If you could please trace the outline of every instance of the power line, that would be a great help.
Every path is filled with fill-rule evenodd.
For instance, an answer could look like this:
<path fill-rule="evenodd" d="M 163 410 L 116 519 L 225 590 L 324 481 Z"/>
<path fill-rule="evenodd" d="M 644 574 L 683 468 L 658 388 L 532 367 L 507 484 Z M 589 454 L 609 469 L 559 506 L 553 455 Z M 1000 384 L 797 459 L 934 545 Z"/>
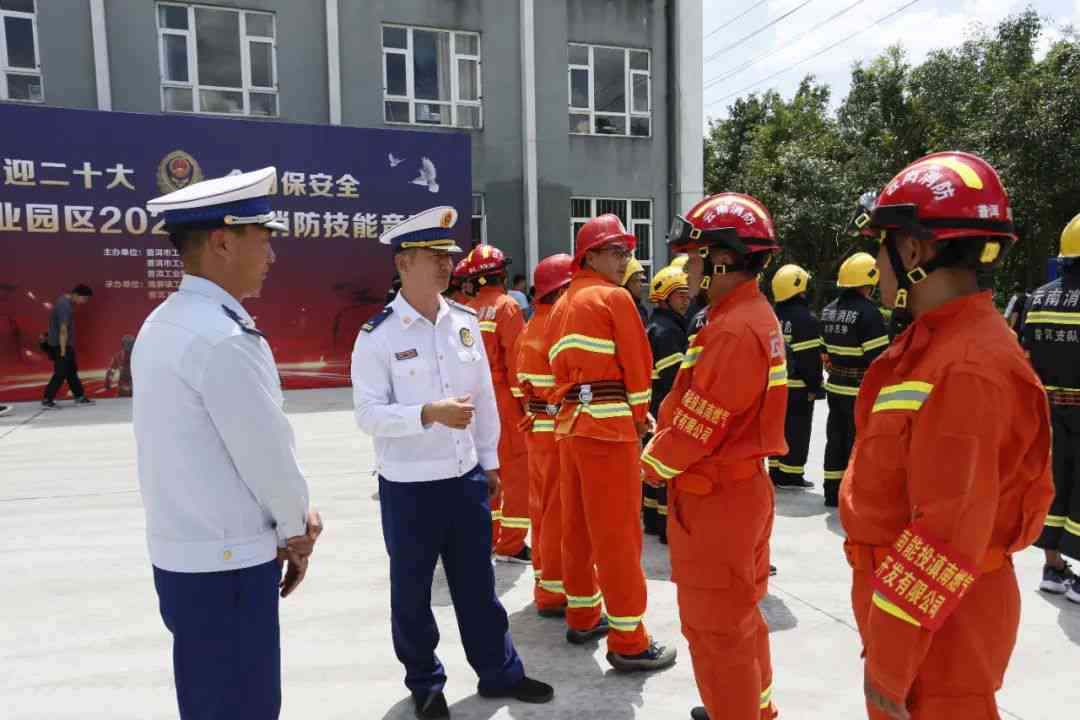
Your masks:
<path fill-rule="evenodd" d="M 896 10 L 880 18 L 874 22 L 805 58 L 765 78 L 755 82 L 735 92 L 731 93 L 709 103 L 704 107 L 709 107 L 723 101 L 741 94 L 790 71 L 803 64 L 818 57 L 839 46 L 853 39 L 864 32 L 899 14 L 921 0 L 911 0 Z"/>
<path fill-rule="evenodd" d="M 713 53 L 704 59 L 704 63 L 710 62 L 725 53 L 739 46 L 773 26 L 785 19 L 798 10 L 810 3 L 813 0 L 804 0 L 800 4 L 754 31 L 730 44 Z"/>
<path fill-rule="evenodd" d="M 773 55 L 775 51 L 771 49 L 725 73 L 710 79 L 704 83 L 703 89 L 707 90 L 715 85 L 740 73 L 764 59 Z M 789 46 L 818 30 L 866 1 L 867 0 L 854 0 L 856 1 L 805 31 L 787 40 Z"/>
<path fill-rule="evenodd" d="M 721 30 L 729 26 L 743 17 L 755 9 L 769 1 L 767 0 L 760 0 L 738 15 L 724 23 L 708 33 L 702 39 L 706 40 Z"/>

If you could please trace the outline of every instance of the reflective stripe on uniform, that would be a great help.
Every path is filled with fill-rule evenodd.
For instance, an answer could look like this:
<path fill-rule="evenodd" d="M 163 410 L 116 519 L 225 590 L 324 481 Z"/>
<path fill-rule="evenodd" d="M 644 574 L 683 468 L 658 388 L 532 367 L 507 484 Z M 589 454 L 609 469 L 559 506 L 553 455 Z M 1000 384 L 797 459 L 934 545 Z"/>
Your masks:
<path fill-rule="evenodd" d="M 1045 521 L 1045 526 L 1053 528 L 1064 528 L 1067 520 L 1068 519 L 1064 516 L 1047 515 Z"/>
<path fill-rule="evenodd" d="M 909 381 L 895 385 L 882 387 L 873 405 L 872 412 L 896 410 L 904 410 L 917 411 L 927 399 L 934 386 L 920 381 Z"/>
<path fill-rule="evenodd" d="M 564 583 L 559 580 L 547 580 L 541 579 L 539 584 L 542 589 L 551 593 L 564 594 L 565 590 Z"/>
<path fill-rule="evenodd" d="M 839 395 L 854 397 L 858 396 L 859 389 L 858 387 L 854 387 L 839 385 L 826 381 L 824 387 L 826 391 Z"/>
<path fill-rule="evenodd" d="M 788 384 L 790 388 L 806 388 L 807 386 L 804 380 L 797 379 L 789 379 Z"/>
<path fill-rule="evenodd" d="M 633 632 L 640 624 L 643 616 L 616 616 L 608 615 L 607 618 L 610 629 L 623 632 Z"/>
<path fill-rule="evenodd" d="M 1064 527 L 1065 531 L 1073 535 L 1080 536 L 1080 523 L 1075 522 L 1067 517 L 1064 523 Z"/>
<path fill-rule="evenodd" d="M 793 352 L 799 352 L 812 349 L 817 347 L 821 347 L 824 343 L 820 338 L 813 339 L 798 343 L 791 344 L 791 348 Z"/>
<path fill-rule="evenodd" d="M 770 469 L 779 467 L 779 461 L 773 458 L 767 460 L 767 465 Z"/>
<path fill-rule="evenodd" d="M 658 373 L 666 369 L 682 362 L 684 355 L 680 352 L 676 352 L 657 361 L 654 365 L 654 371 Z"/>
<path fill-rule="evenodd" d="M 884 335 L 864 342 L 861 346 L 864 351 L 870 352 L 881 347 L 884 347 L 888 345 L 890 341 L 888 336 Z"/>
<path fill-rule="evenodd" d="M 555 419 L 535 419 L 530 430 L 537 433 L 542 432 L 555 432 Z"/>
<path fill-rule="evenodd" d="M 668 505 L 657 503 L 657 511 L 660 516 L 668 516 Z"/>
<path fill-rule="evenodd" d="M 599 354 L 615 355 L 615 341 L 579 334 L 571 334 L 563 337 L 553 344 L 549 351 L 549 360 L 553 361 L 556 356 L 564 350 L 576 349 Z"/>
<path fill-rule="evenodd" d="M 834 471 L 826 470 L 823 473 L 823 479 L 828 480 L 842 480 L 845 473 L 847 469 L 843 470 L 838 470 Z"/>
<path fill-rule="evenodd" d="M 636 393 L 629 393 L 627 397 L 630 405 L 648 404 L 651 400 L 652 396 L 652 390 L 651 389 Z"/>
<path fill-rule="evenodd" d="M 831 355 L 855 357 L 860 357 L 864 355 L 864 349 L 860 346 L 853 347 L 843 346 L 838 346 L 825 344 L 826 352 Z"/>
<path fill-rule="evenodd" d="M 567 595 L 567 604 L 569 608 L 587 608 L 600 606 L 602 602 L 602 593 L 598 592 L 591 597 L 585 596 L 577 596 Z"/>
<path fill-rule="evenodd" d="M 805 466 L 798 466 L 788 465 L 777 461 L 776 468 L 782 472 L 787 474 L 800 475 L 804 474 L 805 470 Z"/>
<path fill-rule="evenodd" d="M 527 517 L 512 517 L 504 515 L 501 520 L 502 527 L 505 528 L 528 529 L 530 526 L 530 519 Z"/>
<path fill-rule="evenodd" d="M 643 506 L 648 509 L 655 509 L 658 504 L 656 498 L 643 498 Z"/>
<path fill-rule="evenodd" d="M 764 710 L 768 709 L 771 703 L 772 694 L 773 688 L 771 684 L 768 687 L 761 691 L 759 709 Z"/>
<path fill-rule="evenodd" d="M 922 627 L 920 623 L 901 608 L 892 603 L 879 593 L 875 592 L 872 598 L 873 604 L 880 609 L 890 615 L 914 626 L 918 627 Z"/>
<path fill-rule="evenodd" d="M 678 475 L 683 471 L 674 469 L 666 465 L 646 451 L 641 457 L 641 461 L 651 467 L 661 478 L 670 479 Z"/>
<path fill-rule="evenodd" d="M 578 405 L 575 414 L 580 413 L 586 414 L 595 419 L 604 419 L 616 417 L 632 417 L 633 413 L 629 404 L 622 402 L 615 403 Z"/>
<path fill-rule="evenodd" d="M 524 393 L 520 388 L 515 386 L 510 388 L 512 396 L 516 398 L 524 398 Z"/>
<path fill-rule="evenodd" d="M 767 388 L 782 386 L 788 385 L 787 366 L 785 364 L 770 368 Z"/>
<path fill-rule="evenodd" d="M 496 332 L 497 328 L 497 321 L 480 321 L 479 324 L 480 330 L 483 332 Z"/>
<path fill-rule="evenodd" d="M 701 353 L 703 352 L 703 346 L 689 348 L 685 354 L 680 366 L 682 369 L 692 367 L 699 361 Z"/>
<path fill-rule="evenodd" d="M 502 516 L 502 512 L 501 509 L 493 509 L 491 512 L 492 520 L 497 521 L 501 520 Z"/>
<path fill-rule="evenodd" d="M 1080 325 L 1080 313 L 1070 312 L 1038 311 L 1032 311 L 1027 314 L 1025 320 L 1025 324 L 1049 324 Z"/>
<path fill-rule="evenodd" d="M 523 383 L 527 381 L 535 387 L 554 387 L 555 383 L 555 379 L 554 375 L 546 374 L 535 374 L 518 372 L 518 380 Z"/>

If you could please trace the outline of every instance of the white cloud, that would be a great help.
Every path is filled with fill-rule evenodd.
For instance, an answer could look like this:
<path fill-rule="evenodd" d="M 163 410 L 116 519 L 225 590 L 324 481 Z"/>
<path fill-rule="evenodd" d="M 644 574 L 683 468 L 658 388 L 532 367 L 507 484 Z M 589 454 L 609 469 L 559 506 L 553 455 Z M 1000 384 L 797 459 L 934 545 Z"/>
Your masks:
<path fill-rule="evenodd" d="M 802 65 L 754 87 L 741 94 L 775 88 L 788 97 L 808 72 L 832 87 L 834 104 L 848 92 L 851 65 L 858 60 L 868 61 L 892 44 L 902 44 L 911 63 L 919 63 L 933 50 L 959 45 L 979 26 L 990 29 L 1002 19 L 1031 5 L 1060 26 L 1071 22 L 1080 28 L 1080 0 L 920 0 L 916 5 L 880 25 L 865 30 L 855 38 Z M 705 116 L 723 116 L 734 97 L 716 101 L 769 77 L 835 42 L 870 26 L 874 21 L 905 4 L 906 0 L 868 0 L 815 32 L 807 32 L 834 13 L 852 4 L 853 0 L 817 0 L 750 41 L 704 65 L 705 82 L 736 70 L 740 65 L 763 54 L 762 60 L 705 91 Z M 798 0 L 774 0 L 704 42 L 706 56 L 746 35 L 798 4 Z M 706 33 L 735 13 L 726 0 L 704 0 Z M 1056 28 L 1049 29 L 1039 46 L 1041 55 L 1060 34 Z"/>

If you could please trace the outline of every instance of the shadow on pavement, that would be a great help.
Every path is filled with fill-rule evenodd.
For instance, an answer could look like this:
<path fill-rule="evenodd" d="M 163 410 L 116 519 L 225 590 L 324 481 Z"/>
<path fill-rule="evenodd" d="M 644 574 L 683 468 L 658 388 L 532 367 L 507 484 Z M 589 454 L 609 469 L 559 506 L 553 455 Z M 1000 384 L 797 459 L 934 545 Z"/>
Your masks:
<path fill-rule="evenodd" d="M 671 567 L 668 546 L 660 543 L 656 536 L 646 534 L 643 538 L 642 556 L 641 561 L 645 576 L 650 580 L 671 581 Z"/>
<path fill-rule="evenodd" d="M 796 518 L 810 517 L 825 514 L 828 509 L 823 506 L 823 495 L 817 493 L 798 490 L 778 490 L 775 494 L 776 513 L 785 517 Z"/>
<path fill-rule="evenodd" d="M 1070 642 L 1076 645 L 1080 645 L 1080 605 L 1071 602 L 1062 595 L 1054 595 L 1046 592 L 1036 591 L 1036 595 L 1046 602 L 1059 610 L 1058 623 Z"/>
<path fill-rule="evenodd" d="M 829 531 L 841 538 L 846 539 L 846 534 L 838 514 L 838 510 L 834 508 L 830 508 L 825 518 L 825 525 Z"/>
<path fill-rule="evenodd" d="M 498 562 L 494 569 L 496 594 L 500 597 L 512 589 L 524 572 L 532 573 L 531 565 L 514 564 Z M 441 559 L 437 563 L 432 585 L 431 602 L 433 607 L 452 607 L 452 600 L 444 568 Z"/>

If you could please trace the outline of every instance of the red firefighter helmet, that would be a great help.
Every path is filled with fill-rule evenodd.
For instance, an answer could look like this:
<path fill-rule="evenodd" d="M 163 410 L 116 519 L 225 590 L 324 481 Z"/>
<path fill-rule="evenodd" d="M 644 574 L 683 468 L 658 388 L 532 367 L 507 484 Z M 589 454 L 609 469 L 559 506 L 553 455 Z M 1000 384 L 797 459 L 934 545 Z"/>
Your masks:
<path fill-rule="evenodd" d="M 455 280 L 460 281 L 468 277 L 468 256 L 461 259 L 456 265 L 452 273 L 452 278 Z"/>
<path fill-rule="evenodd" d="M 533 281 L 535 297 L 542 298 L 570 283 L 573 275 L 573 259 L 569 254 L 561 253 L 546 258 L 538 263 L 534 271 Z"/>
<path fill-rule="evenodd" d="M 720 246 L 734 251 L 740 255 L 776 251 L 780 249 L 771 215 L 764 205 L 749 195 L 728 192 L 710 196 L 700 201 L 684 216 L 675 216 L 668 237 L 668 244 L 673 252 L 686 252 L 712 246 Z"/>
<path fill-rule="evenodd" d="M 605 245 L 615 243 L 625 244 L 631 252 L 636 246 L 636 237 L 626 230 L 621 220 L 615 214 L 605 214 L 591 219 L 578 231 L 575 241 L 575 252 L 573 260 L 575 266 L 580 267 L 588 251 L 597 249 Z"/>
<path fill-rule="evenodd" d="M 866 225 L 869 230 L 883 231 L 921 226 L 939 241 L 970 236 L 1003 238 L 1009 246 L 1018 239 L 1012 221 L 1012 213 L 1007 194 L 996 171 L 982 158 L 971 153 L 951 151 L 930 154 L 909 165 L 897 174 L 879 195 Z"/>
<path fill-rule="evenodd" d="M 476 247 L 468 254 L 459 266 L 463 265 L 463 272 L 468 276 L 480 276 L 494 273 L 504 270 L 511 262 L 501 250 L 491 245 L 484 244 Z"/>

